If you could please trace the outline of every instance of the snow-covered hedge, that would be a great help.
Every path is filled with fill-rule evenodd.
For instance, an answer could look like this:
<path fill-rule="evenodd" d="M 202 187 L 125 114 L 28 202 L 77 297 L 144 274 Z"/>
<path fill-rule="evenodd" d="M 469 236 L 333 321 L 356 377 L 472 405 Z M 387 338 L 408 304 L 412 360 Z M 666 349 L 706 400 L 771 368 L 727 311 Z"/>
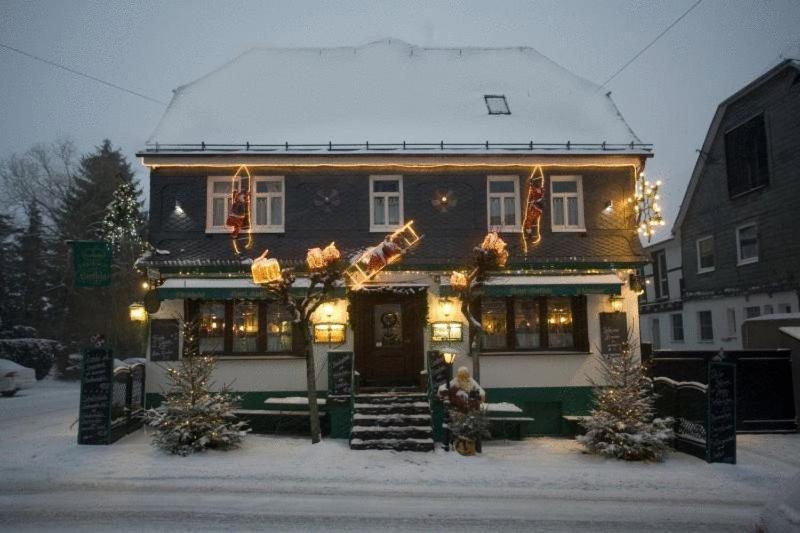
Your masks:
<path fill-rule="evenodd" d="M 7 339 L 0 339 L 0 358 L 4 359 L 8 359 L 17 363 L 35 370 L 37 380 L 40 380 L 47 376 L 51 369 L 57 354 L 63 349 L 63 345 L 58 341 L 46 339 L 28 338 L 17 338 Z"/>

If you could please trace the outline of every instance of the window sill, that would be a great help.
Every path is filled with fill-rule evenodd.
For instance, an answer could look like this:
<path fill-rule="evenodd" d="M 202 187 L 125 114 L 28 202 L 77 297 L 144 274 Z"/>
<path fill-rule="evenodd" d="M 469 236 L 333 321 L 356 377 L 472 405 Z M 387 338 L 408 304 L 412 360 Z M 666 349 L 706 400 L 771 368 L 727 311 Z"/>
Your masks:
<path fill-rule="evenodd" d="M 764 184 L 729 196 L 730 199 L 732 200 L 746 196 L 754 192 L 759 191 L 766 188 L 769 184 Z"/>
<path fill-rule="evenodd" d="M 587 232 L 586 228 L 567 228 L 551 227 L 551 231 L 554 232 L 578 233 L 585 233 Z"/>
<path fill-rule="evenodd" d="M 737 261 L 737 267 L 742 266 L 758 263 L 758 258 L 751 258 L 753 259 L 748 259 Z"/>
<path fill-rule="evenodd" d="M 285 233 L 285 227 L 253 227 L 251 231 L 252 234 L 275 233 Z M 206 234 L 230 234 L 234 228 L 226 226 L 227 227 L 218 227 L 206 228 L 205 231 Z M 243 229 L 241 233 L 246 235 L 247 231 Z"/>
<path fill-rule="evenodd" d="M 697 274 L 704 274 L 713 273 L 715 270 L 715 268 L 709 268 L 711 269 L 705 269 L 699 270 L 698 269 Z"/>
<path fill-rule="evenodd" d="M 519 233 L 522 231 L 521 227 L 515 226 L 488 226 L 488 232 L 507 233 Z"/>
<path fill-rule="evenodd" d="M 696 342 L 703 344 L 713 344 L 715 340 L 711 339 L 704 339 L 706 340 L 701 339 Z"/>
<path fill-rule="evenodd" d="M 384 233 L 388 232 L 390 233 L 402 228 L 402 224 L 397 226 L 370 226 L 369 233 Z"/>

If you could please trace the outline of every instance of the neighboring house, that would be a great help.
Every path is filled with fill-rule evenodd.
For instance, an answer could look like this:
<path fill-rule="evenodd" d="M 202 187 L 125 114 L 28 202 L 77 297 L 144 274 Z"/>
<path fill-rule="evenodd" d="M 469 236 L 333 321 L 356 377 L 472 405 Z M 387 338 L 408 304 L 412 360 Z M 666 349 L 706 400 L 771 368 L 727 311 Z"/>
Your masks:
<path fill-rule="evenodd" d="M 590 378 L 599 378 L 593 357 L 601 344 L 600 317 L 616 308 L 624 311 L 631 330 L 638 326 L 637 296 L 629 286 L 631 274 L 645 262 L 628 199 L 652 149 L 635 136 L 604 89 L 565 70 L 529 48 L 421 48 L 390 39 L 360 47 L 323 49 L 254 49 L 194 82 L 179 88 L 140 158 L 150 170 L 150 241 L 157 250 L 138 262 L 156 287 L 147 297 L 159 347 L 170 346 L 157 320 L 193 318 L 201 324 L 201 350 L 219 355 L 215 379 L 242 394 L 245 408 L 260 409 L 266 396 L 304 396 L 305 364 L 289 316 L 250 281 L 250 261 L 265 249 L 284 266 L 298 267 L 301 286 L 306 249 L 334 241 L 347 258 L 410 220 L 423 238 L 410 254 L 360 291 L 344 291 L 318 312 L 317 321 L 345 325 L 344 341 L 315 344 L 320 389 L 325 390 L 328 350 L 352 350 L 362 384 L 383 387 L 418 385 L 428 350 L 454 349 L 460 354 L 454 365 L 471 367 L 469 329 L 448 284 L 450 272 L 470 268 L 474 249 L 489 231 L 498 230 L 512 254 L 506 269 L 487 279 L 479 311 L 487 331 L 480 378 L 491 402 L 513 401 L 535 420 L 526 430 L 529 434 L 558 434 L 568 430 L 563 415 L 586 413 L 591 398 Z M 232 187 L 253 192 L 253 248 L 235 256 L 225 223 Z M 540 241 L 523 249 L 521 228 L 531 173 L 539 166 L 543 169 L 545 198 Z M 148 365 L 147 390 L 151 401 L 164 387 L 162 363 Z M 439 339 L 434 323 L 453 334 L 450 340 Z M 232 177 L 243 164 L 250 173 Z"/>
<path fill-rule="evenodd" d="M 742 322 L 763 315 L 796 313 L 800 310 L 798 298 L 800 287 L 800 243 L 797 219 L 800 201 L 800 61 L 789 59 L 780 63 L 720 104 L 710 126 L 673 229 L 673 239 L 646 247 L 653 263 L 646 268 L 647 298 L 642 303 L 641 338 L 663 349 L 742 349 Z M 683 322 L 682 335 L 675 335 L 675 322 Z M 660 265 L 665 250 L 667 277 Z M 667 278 L 669 297 L 661 288 Z M 673 277 L 683 280 L 683 286 L 673 283 Z"/>

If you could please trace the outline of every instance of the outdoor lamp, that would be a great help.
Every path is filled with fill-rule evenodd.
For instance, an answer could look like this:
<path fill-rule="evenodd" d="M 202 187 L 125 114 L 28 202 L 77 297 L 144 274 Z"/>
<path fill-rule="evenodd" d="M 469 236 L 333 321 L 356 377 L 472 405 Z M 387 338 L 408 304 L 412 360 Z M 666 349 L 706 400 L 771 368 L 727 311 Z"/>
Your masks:
<path fill-rule="evenodd" d="M 443 350 L 442 355 L 444 362 L 448 365 L 452 365 L 454 362 L 457 356 L 456 352 L 452 351 L 444 351 Z"/>
<path fill-rule="evenodd" d="M 624 298 L 616 295 L 609 296 L 609 301 L 614 312 L 620 312 L 623 310 Z"/>
<path fill-rule="evenodd" d="M 145 308 L 143 304 L 138 302 L 134 302 L 129 307 L 129 317 L 131 321 L 139 322 L 143 322 L 147 320 L 147 313 Z"/>
<path fill-rule="evenodd" d="M 453 303 L 446 299 L 441 301 L 440 302 L 440 307 L 443 317 L 448 318 L 452 313 L 454 308 Z"/>

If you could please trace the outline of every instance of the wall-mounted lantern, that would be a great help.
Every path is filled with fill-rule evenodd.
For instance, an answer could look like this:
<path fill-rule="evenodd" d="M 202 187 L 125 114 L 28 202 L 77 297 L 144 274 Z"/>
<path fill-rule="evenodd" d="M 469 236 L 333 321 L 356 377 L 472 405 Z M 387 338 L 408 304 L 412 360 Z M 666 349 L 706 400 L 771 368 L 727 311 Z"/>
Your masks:
<path fill-rule="evenodd" d="M 610 295 L 609 299 L 613 312 L 622 312 L 624 303 L 624 298 L 618 295 Z"/>
<path fill-rule="evenodd" d="M 134 302 L 129 307 L 129 317 L 131 321 L 140 322 L 145 322 L 147 319 L 147 312 L 144 305 L 138 302 Z"/>

